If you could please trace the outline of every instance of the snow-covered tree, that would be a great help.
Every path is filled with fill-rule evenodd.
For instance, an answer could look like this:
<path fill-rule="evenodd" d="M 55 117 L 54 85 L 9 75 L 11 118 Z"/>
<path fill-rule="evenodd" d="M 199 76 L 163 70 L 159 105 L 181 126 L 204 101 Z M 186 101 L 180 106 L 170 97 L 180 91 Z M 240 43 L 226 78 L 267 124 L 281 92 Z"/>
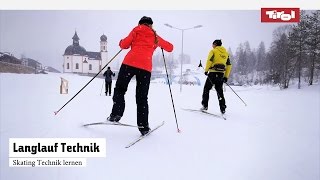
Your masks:
<path fill-rule="evenodd" d="M 306 57 L 303 57 L 307 49 L 306 44 L 307 35 L 306 30 L 307 29 L 306 24 L 307 21 L 306 18 L 305 14 L 302 10 L 301 14 L 301 18 L 300 22 L 296 25 L 293 25 L 292 31 L 289 34 L 289 47 L 292 51 L 293 54 L 291 54 L 293 59 L 294 58 L 297 57 L 297 63 L 296 70 L 298 78 L 298 87 L 300 90 L 301 84 L 301 73 L 302 65 L 305 64 L 306 64 Z"/>
<path fill-rule="evenodd" d="M 311 15 L 306 15 L 306 30 L 307 36 L 306 41 L 307 49 L 307 53 L 310 58 L 309 65 L 309 70 L 310 74 L 309 81 L 309 85 L 312 85 L 314 80 L 314 75 L 315 69 L 320 69 L 320 56 L 319 58 L 320 52 L 320 10 L 319 10 L 312 12 Z"/>

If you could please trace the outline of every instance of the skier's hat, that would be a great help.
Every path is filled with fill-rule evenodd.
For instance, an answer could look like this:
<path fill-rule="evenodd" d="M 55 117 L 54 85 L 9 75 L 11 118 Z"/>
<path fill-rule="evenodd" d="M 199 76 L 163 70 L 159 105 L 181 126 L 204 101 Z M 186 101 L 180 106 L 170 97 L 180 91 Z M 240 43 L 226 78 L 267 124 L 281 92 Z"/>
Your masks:
<path fill-rule="evenodd" d="M 213 44 L 215 44 L 217 46 L 221 46 L 222 44 L 222 43 L 221 39 L 217 39 L 215 40 L 214 40 Z"/>
<path fill-rule="evenodd" d="M 150 17 L 144 16 L 139 20 L 139 24 L 143 24 L 152 25 L 153 23 L 152 19 Z"/>

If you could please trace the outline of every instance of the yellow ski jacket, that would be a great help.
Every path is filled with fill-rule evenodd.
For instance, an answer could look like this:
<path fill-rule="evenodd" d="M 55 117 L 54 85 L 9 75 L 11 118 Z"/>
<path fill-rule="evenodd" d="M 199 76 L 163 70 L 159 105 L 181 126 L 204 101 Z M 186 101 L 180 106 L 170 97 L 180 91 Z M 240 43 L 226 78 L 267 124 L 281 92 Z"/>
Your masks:
<path fill-rule="evenodd" d="M 229 78 L 232 66 L 230 61 L 228 52 L 226 50 L 223 46 L 217 46 L 211 50 L 210 51 L 208 55 L 207 61 L 206 63 L 205 72 L 220 72 L 224 73 L 224 77 Z"/>

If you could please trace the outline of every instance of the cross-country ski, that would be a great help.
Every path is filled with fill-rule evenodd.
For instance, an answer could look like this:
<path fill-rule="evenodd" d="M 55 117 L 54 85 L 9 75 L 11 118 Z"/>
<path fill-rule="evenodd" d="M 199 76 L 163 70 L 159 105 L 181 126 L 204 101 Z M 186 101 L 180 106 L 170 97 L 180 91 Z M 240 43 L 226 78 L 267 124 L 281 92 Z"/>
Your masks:
<path fill-rule="evenodd" d="M 86 127 L 96 125 L 110 125 L 121 126 L 134 127 L 138 128 L 138 126 L 128 124 L 117 122 L 105 121 L 101 121 L 103 122 L 97 122 L 84 124 L 81 126 Z"/>
<path fill-rule="evenodd" d="M 162 123 L 150 130 L 147 134 L 139 136 L 137 139 L 128 144 L 125 148 L 128 148 L 132 146 L 143 139 L 147 136 L 148 136 L 153 132 L 159 128 L 164 125 L 165 121 L 162 122 Z"/>
<path fill-rule="evenodd" d="M 226 115 L 224 114 L 219 115 L 217 114 L 212 113 L 205 111 L 198 109 L 200 110 L 192 109 L 182 108 L 182 110 L 193 112 L 199 113 L 202 114 L 209 115 L 214 117 L 221 118 L 225 120 L 227 120 Z"/>

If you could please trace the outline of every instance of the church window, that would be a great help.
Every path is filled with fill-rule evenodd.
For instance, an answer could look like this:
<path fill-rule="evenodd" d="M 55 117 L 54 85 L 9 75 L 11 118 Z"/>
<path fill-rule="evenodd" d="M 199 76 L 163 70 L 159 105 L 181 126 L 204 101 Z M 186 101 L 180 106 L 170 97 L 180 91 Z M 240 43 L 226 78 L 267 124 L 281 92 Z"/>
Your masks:
<path fill-rule="evenodd" d="M 67 63 L 67 69 L 71 68 L 69 67 L 69 63 Z"/>
<path fill-rule="evenodd" d="M 93 65 L 89 64 L 89 70 L 92 70 L 92 66 Z"/>
<path fill-rule="evenodd" d="M 76 69 L 79 69 L 79 65 L 80 64 L 76 63 Z"/>

